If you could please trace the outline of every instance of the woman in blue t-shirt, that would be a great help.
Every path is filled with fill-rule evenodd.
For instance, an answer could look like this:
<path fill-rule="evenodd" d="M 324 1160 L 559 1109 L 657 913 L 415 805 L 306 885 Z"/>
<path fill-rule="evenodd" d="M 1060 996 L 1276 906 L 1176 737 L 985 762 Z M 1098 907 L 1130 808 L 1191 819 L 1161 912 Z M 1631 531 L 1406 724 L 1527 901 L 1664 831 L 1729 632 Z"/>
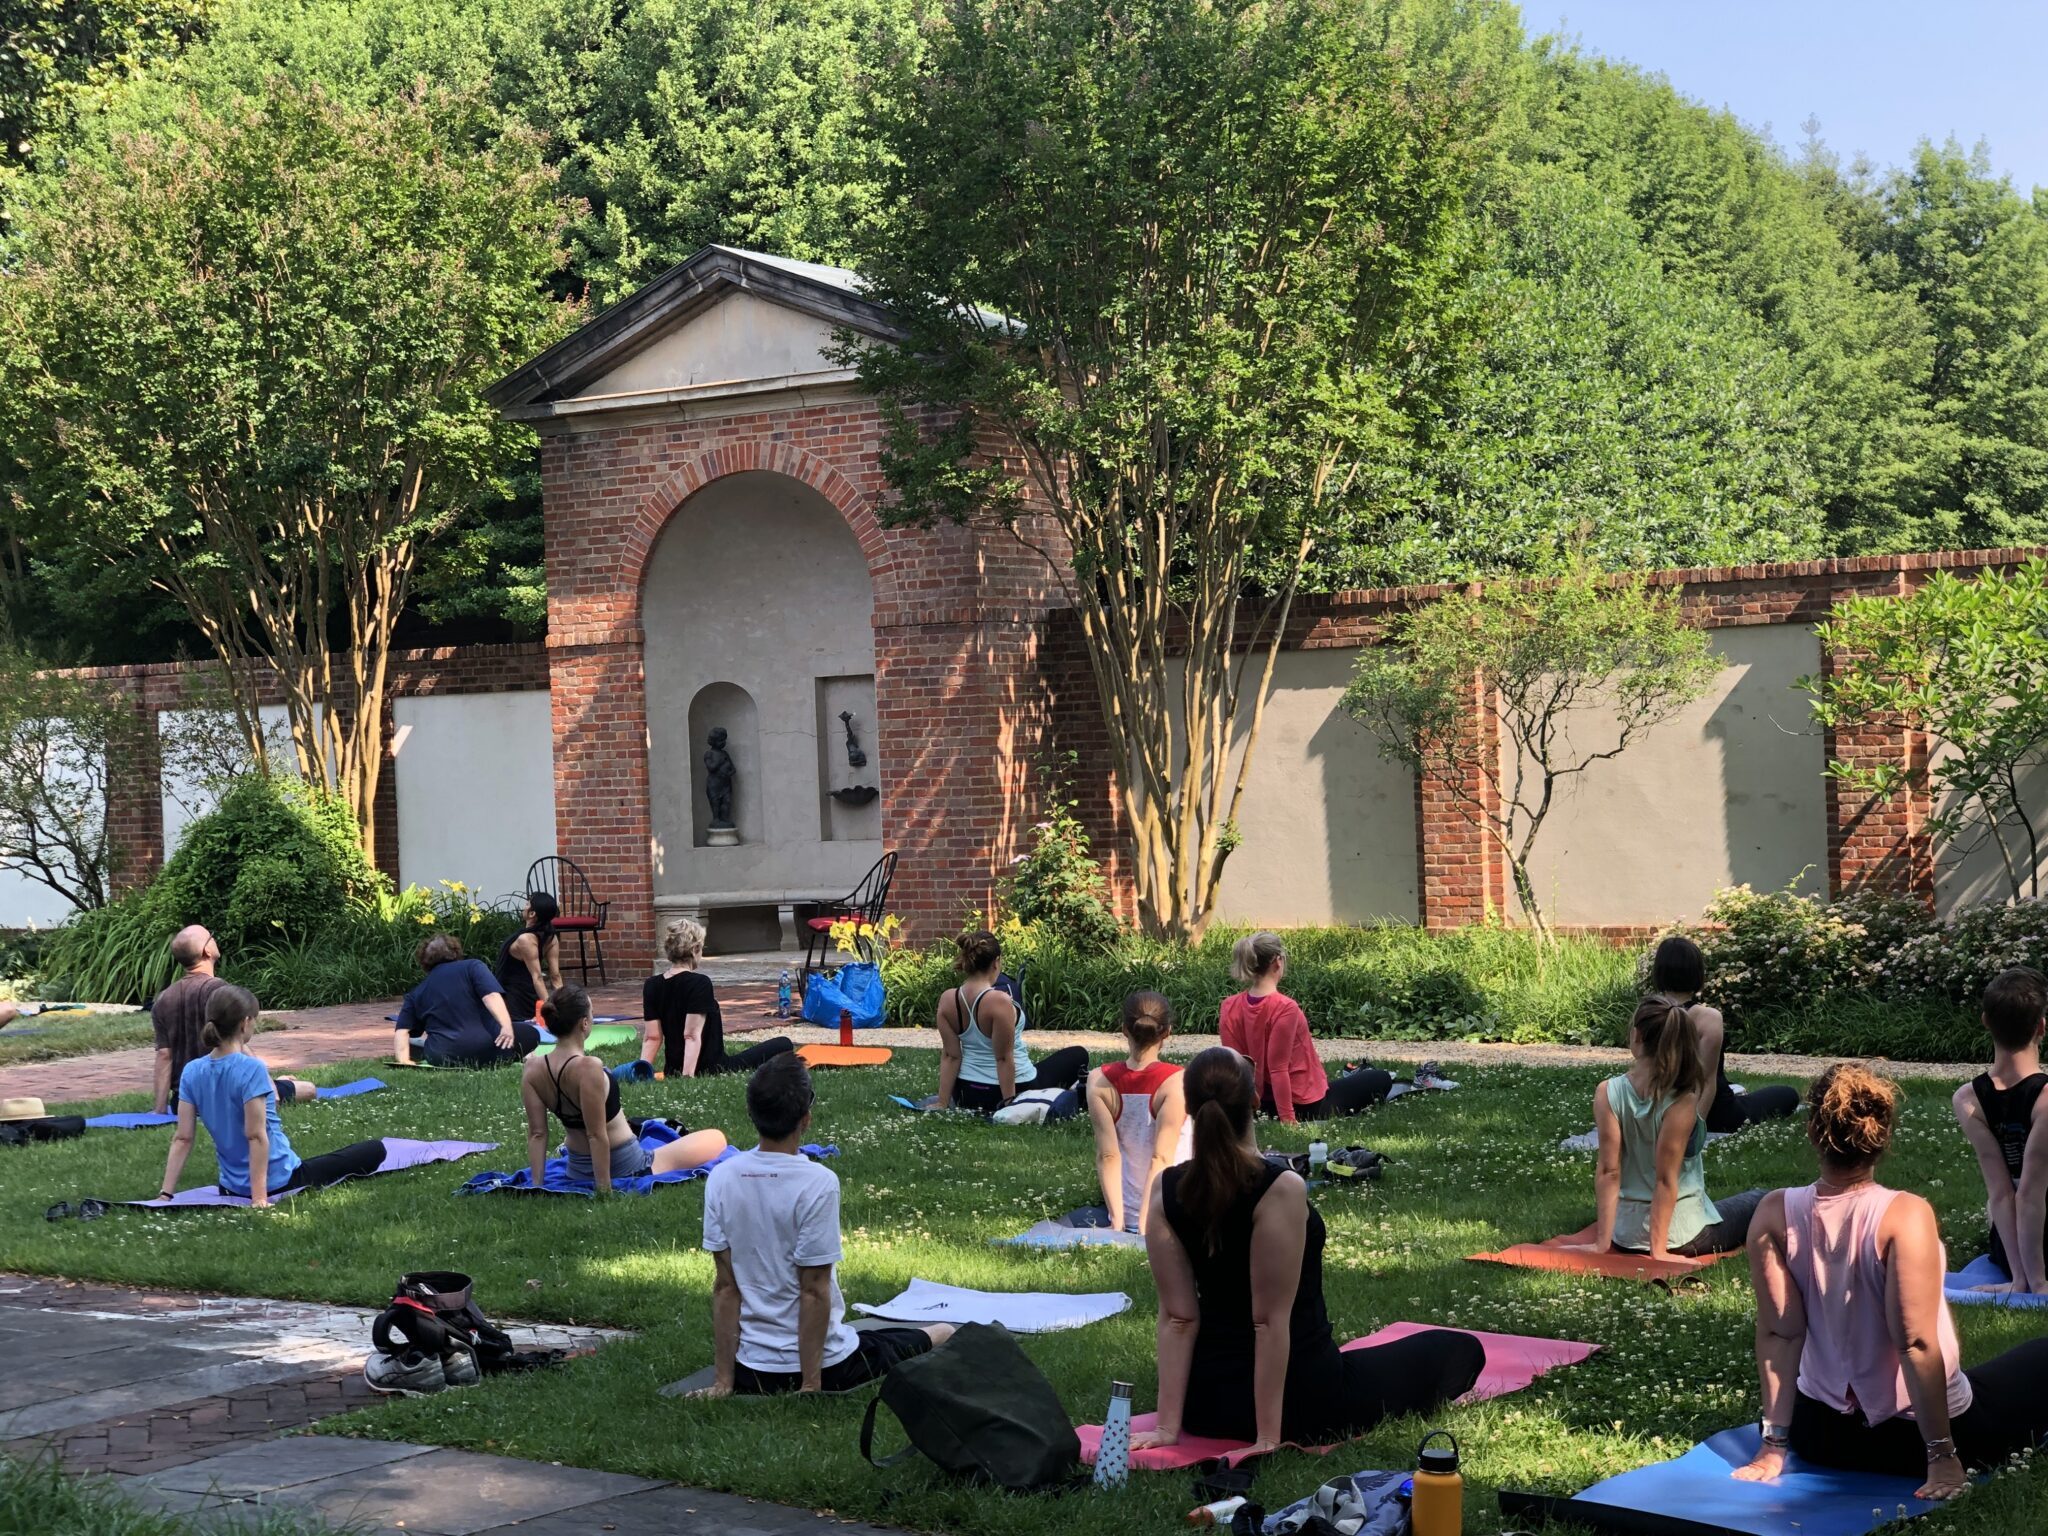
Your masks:
<path fill-rule="evenodd" d="M 223 1193 L 248 1198 L 254 1207 L 264 1207 L 289 1190 L 329 1184 L 376 1172 L 387 1152 L 383 1140 L 368 1140 L 303 1161 L 293 1150 L 279 1120 L 277 1092 L 264 1062 L 247 1052 L 247 1042 L 259 1012 L 257 1000 L 246 988 L 224 984 L 209 997 L 201 1040 L 209 1052 L 185 1065 L 180 1078 L 178 1121 L 168 1156 L 160 1197 L 172 1199 L 194 1142 L 196 1123 L 203 1121 L 214 1144 L 219 1167 L 218 1184 Z"/>
<path fill-rule="evenodd" d="M 525 1018 L 511 1016 L 499 981 L 481 961 L 466 957 L 459 937 L 437 932 L 421 945 L 416 958 L 426 976 L 404 999 L 395 1022 L 394 1058 L 398 1065 L 411 1065 L 415 1043 L 430 1065 L 488 1067 L 527 1058 L 541 1042 L 537 1027 Z"/>

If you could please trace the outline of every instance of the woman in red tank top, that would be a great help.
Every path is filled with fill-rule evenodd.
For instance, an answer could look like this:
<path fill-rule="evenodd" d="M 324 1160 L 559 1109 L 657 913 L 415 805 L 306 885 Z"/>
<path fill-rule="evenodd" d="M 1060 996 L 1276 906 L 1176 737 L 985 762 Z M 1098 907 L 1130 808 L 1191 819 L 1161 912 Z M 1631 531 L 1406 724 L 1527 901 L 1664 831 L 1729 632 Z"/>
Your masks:
<path fill-rule="evenodd" d="M 1087 1081 L 1087 1103 L 1097 1145 L 1097 1168 L 1111 1229 L 1142 1232 L 1152 1187 L 1163 1169 L 1186 1161 L 1190 1154 L 1189 1125 L 1185 1115 L 1180 1066 L 1159 1059 L 1164 1044 L 1174 1031 L 1175 1017 L 1169 1000 L 1155 991 L 1133 991 L 1124 1000 L 1121 1024 L 1128 1048 L 1127 1061 L 1096 1067 Z"/>

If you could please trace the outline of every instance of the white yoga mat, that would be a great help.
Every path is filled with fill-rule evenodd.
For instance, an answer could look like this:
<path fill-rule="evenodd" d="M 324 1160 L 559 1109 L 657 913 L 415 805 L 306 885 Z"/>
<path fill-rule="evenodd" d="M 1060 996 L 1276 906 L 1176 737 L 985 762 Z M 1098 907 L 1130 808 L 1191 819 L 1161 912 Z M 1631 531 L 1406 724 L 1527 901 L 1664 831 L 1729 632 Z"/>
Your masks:
<path fill-rule="evenodd" d="M 1072 1294 L 987 1292 L 945 1285 L 914 1278 L 898 1297 L 878 1305 L 854 1305 L 855 1312 L 903 1323 L 999 1323 L 1014 1333 L 1039 1333 L 1081 1327 L 1119 1314 L 1131 1307 L 1131 1299 L 1122 1292 Z"/>

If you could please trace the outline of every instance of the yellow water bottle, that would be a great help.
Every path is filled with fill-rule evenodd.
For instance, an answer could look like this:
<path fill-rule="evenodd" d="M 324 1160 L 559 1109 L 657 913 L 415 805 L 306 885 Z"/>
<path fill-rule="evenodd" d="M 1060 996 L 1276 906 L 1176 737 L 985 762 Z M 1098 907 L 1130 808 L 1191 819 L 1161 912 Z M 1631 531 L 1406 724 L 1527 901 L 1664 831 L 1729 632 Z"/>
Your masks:
<path fill-rule="evenodd" d="M 1418 1450 L 1418 1465 L 1412 1481 L 1411 1519 L 1414 1536 L 1461 1536 L 1463 1528 L 1462 1503 L 1463 1488 L 1457 1441 L 1448 1431 L 1434 1430 L 1427 1435 Z M 1450 1442 L 1448 1449 L 1432 1447 L 1431 1442 L 1440 1436 Z"/>

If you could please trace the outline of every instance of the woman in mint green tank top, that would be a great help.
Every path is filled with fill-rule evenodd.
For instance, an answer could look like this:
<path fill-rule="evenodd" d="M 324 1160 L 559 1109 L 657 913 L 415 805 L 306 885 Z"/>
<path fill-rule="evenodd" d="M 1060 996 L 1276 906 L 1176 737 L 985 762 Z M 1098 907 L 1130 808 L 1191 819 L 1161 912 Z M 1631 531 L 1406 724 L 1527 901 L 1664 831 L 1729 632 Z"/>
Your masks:
<path fill-rule="evenodd" d="M 1595 1111 L 1599 1145 L 1596 1187 L 1598 1210 L 1593 1241 L 1583 1246 L 1598 1252 L 1639 1252 L 1657 1259 L 1702 1257 L 1741 1249 L 1763 1191 L 1755 1190 L 1717 1203 L 1708 1196 L 1702 1155 L 1707 1136 L 1703 1116 L 1711 1084 L 1701 1059 L 1698 1035 L 1685 1005 L 1654 996 L 1640 1003 L 1630 1027 L 1630 1048 L 1635 1060 L 1627 1073 L 1605 1081 L 1596 1092 Z"/>

